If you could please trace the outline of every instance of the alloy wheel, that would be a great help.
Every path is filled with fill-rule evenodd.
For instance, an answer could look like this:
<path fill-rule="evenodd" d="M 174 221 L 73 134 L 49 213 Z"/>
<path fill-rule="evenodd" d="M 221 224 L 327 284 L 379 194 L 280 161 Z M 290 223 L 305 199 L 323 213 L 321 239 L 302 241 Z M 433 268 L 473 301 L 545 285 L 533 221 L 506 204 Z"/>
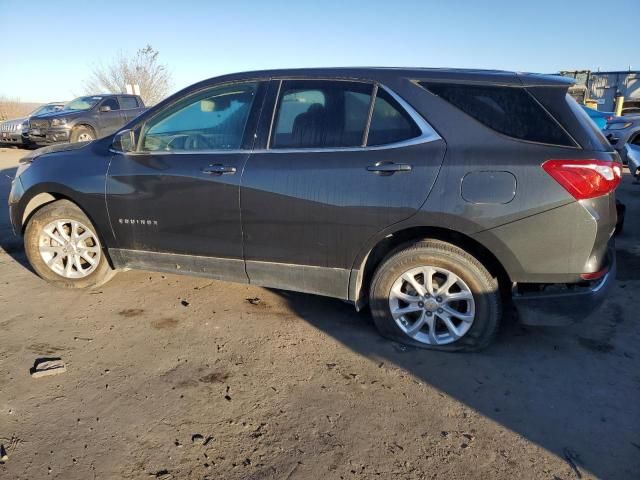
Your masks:
<path fill-rule="evenodd" d="M 398 326 L 406 335 L 419 342 L 430 345 L 445 345 L 455 342 L 467 333 L 472 326 L 475 316 L 475 302 L 470 287 L 458 276 L 445 268 L 429 266 L 421 266 L 406 271 L 393 283 L 389 295 L 389 305 L 392 316 Z"/>
<path fill-rule="evenodd" d="M 49 223 L 42 230 L 39 236 L 38 247 L 41 258 L 52 271 L 65 278 L 74 279 L 84 278 L 91 274 L 98 266 L 101 258 L 101 248 L 96 234 L 88 227 L 79 221 L 68 219 L 61 219 Z"/>
<path fill-rule="evenodd" d="M 83 132 L 84 133 L 80 133 L 77 140 L 79 141 L 77 142 L 88 142 L 94 140 L 93 136 L 89 133 Z"/>

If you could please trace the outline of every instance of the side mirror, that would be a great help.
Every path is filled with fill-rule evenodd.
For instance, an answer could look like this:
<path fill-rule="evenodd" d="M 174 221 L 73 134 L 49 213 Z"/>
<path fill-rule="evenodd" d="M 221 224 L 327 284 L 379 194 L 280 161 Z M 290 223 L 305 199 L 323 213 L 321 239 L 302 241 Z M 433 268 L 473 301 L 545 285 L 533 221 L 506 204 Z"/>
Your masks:
<path fill-rule="evenodd" d="M 112 149 L 119 152 L 126 153 L 130 152 L 134 152 L 136 148 L 136 136 L 134 130 L 127 129 L 116 133 L 112 142 Z"/>
<path fill-rule="evenodd" d="M 104 105 L 106 106 L 101 106 L 99 109 L 100 112 L 102 113 L 111 111 L 111 108 L 112 107 Z"/>

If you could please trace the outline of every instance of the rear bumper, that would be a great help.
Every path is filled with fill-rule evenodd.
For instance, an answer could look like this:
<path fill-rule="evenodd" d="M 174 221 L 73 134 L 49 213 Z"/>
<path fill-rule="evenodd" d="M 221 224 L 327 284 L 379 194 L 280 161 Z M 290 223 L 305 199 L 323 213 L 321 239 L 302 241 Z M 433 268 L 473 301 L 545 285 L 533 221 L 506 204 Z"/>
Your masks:
<path fill-rule="evenodd" d="M 608 272 L 600 279 L 584 285 L 573 285 L 561 291 L 528 293 L 521 294 L 513 293 L 513 302 L 518 313 L 520 323 L 533 326 L 563 326 L 581 321 L 599 308 L 605 299 L 616 278 L 616 263 L 615 250 L 611 242 L 607 256 L 609 267 Z"/>

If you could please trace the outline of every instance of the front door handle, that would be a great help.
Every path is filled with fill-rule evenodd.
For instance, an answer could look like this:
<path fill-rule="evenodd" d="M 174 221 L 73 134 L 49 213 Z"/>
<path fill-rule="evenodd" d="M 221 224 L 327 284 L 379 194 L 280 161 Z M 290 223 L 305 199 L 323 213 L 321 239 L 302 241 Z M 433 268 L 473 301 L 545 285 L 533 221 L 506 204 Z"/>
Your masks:
<path fill-rule="evenodd" d="M 397 163 L 389 162 L 378 162 L 374 165 L 367 166 L 368 171 L 376 173 L 380 175 L 391 175 L 397 172 L 407 172 L 412 170 L 412 166 L 408 164 Z"/>
<path fill-rule="evenodd" d="M 236 167 L 219 164 L 213 164 L 215 165 L 210 165 L 202 169 L 203 173 L 215 175 L 232 174 L 236 174 Z"/>

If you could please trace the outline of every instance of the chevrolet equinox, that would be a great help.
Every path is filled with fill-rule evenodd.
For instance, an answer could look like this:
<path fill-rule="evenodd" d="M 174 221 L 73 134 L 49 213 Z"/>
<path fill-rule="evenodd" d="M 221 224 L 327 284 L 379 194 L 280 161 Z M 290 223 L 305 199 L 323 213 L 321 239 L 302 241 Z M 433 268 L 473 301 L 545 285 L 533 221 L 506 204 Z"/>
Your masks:
<path fill-rule="evenodd" d="M 52 284 L 70 288 L 97 287 L 111 278 L 117 270 L 132 268 L 188 274 L 323 295 L 350 301 L 359 309 L 367 305 L 381 334 L 414 346 L 444 350 L 478 350 L 488 345 L 495 335 L 505 306 L 514 305 L 521 322 L 531 325 L 562 325 L 586 316 L 601 303 L 616 274 L 611 236 L 616 222 L 614 191 L 622 175 L 618 155 L 567 91 L 572 80 L 550 76 L 506 72 L 444 69 L 325 68 L 265 71 L 228 75 L 200 82 L 177 93 L 142 114 L 117 133 L 91 142 L 52 146 L 34 151 L 21 160 L 9 199 L 11 220 L 16 233 L 23 235 L 27 257 L 36 273 Z"/>

